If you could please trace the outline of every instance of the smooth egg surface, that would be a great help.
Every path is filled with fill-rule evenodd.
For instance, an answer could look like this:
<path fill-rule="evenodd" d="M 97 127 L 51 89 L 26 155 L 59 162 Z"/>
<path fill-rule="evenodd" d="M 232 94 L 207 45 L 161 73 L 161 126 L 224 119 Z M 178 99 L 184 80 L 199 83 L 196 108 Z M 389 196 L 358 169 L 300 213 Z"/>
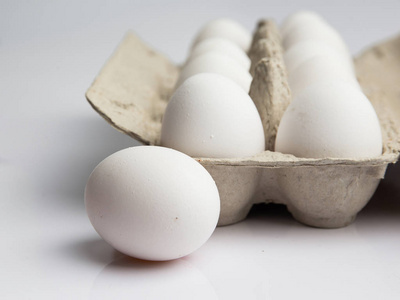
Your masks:
<path fill-rule="evenodd" d="M 235 82 L 219 74 L 207 73 L 200 73 L 189 78 L 175 91 L 168 104 L 163 118 L 161 134 L 161 145 L 179 150 L 193 157 L 203 157 L 226 158 L 251 156 L 265 150 L 264 132 L 258 111 L 249 95 Z"/>
<path fill-rule="evenodd" d="M 227 56 L 233 59 L 241 65 L 247 72 L 250 68 L 251 63 L 249 58 L 245 52 L 236 44 L 227 39 L 219 38 L 209 38 L 204 40 L 203 40 L 196 45 L 192 50 L 189 57 L 188 61 L 189 61 L 198 56 L 208 52 L 216 52 L 223 55 Z"/>
<path fill-rule="evenodd" d="M 185 80 L 194 75 L 201 73 L 216 73 L 227 77 L 236 82 L 248 94 L 252 80 L 252 77 L 249 72 L 242 67 L 238 62 L 231 58 L 219 53 L 211 52 L 206 52 L 194 58 L 185 65 L 182 70 L 180 75 L 176 86 L 179 87 Z"/>
<path fill-rule="evenodd" d="M 233 20 L 225 18 L 221 18 L 209 22 L 201 29 L 196 38 L 193 45 L 195 45 L 205 39 L 213 37 L 217 37 L 226 39 L 231 41 L 238 45 L 242 49 L 246 52 L 249 50 L 252 39 L 251 33 L 241 24 Z"/>
<path fill-rule="evenodd" d="M 311 85 L 314 85 L 320 83 L 332 81 L 345 82 L 352 85 L 357 89 L 361 90 L 358 82 L 353 72 L 349 68 L 347 64 L 343 64 L 342 59 L 338 59 L 337 57 L 321 55 L 317 55 L 300 64 L 289 76 L 289 84 L 293 97 L 295 97 L 304 89 Z"/>
<path fill-rule="evenodd" d="M 312 11 L 302 10 L 293 13 L 286 18 L 282 24 L 280 29 L 282 37 L 284 38 L 294 29 L 300 26 L 308 25 L 313 26 L 319 26 L 322 24 L 326 24 L 325 20 L 318 14 Z"/>
<path fill-rule="evenodd" d="M 350 56 L 348 49 L 344 41 L 338 32 L 334 28 L 327 24 L 321 24 L 318 26 L 308 24 L 308 25 L 299 26 L 290 31 L 284 39 L 283 37 L 283 45 L 286 51 L 287 51 L 293 46 L 298 43 L 306 41 L 316 41 L 324 43 L 331 47 L 341 54 L 339 55 Z"/>
<path fill-rule="evenodd" d="M 350 72 L 350 73 L 354 73 L 354 67 L 353 62 L 351 57 L 340 52 L 334 49 L 325 43 L 314 40 L 305 40 L 307 41 L 300 42 L 294 45 L 284 53 L 284 59 L 287 70 L 289 74 L 293 73 L 302 63 L 315 56 L 324 56 L 328 60 L 334 60 L 344 67 L 348 67 Z"/>
<path fill-rule="evenodd" d="M 283 153 L 292 154 L 298 157 L 315 158 L 363 158 L 379 156 L 382 152 L 382 137 L 378 118 L 370 102 L 360 90 L 349 84 L 340 82 L 328 82 L 312 85 L 305 89 L 294 99 L 285 112 L 280 123 L 277 134 L 275 150 Z"/>
<path fill-rule="evenodd" d="M 88 216 L 93 226 L 102 238 L 120 252 L 140 259 L 161 261 L 175 259 L 189 254 L 196 250 L 206 242 L 213 232 L 217 224 L 220 208 L 220 201 L 218 191 L 214 181 L 206 169 L 193 159 L 182 153 L 172 149 L 153 146 L 140 146 L 122 150 L 111 155 L 102 161 L 94 170 L 89 177 L 85 191 L 85 203 Z"/>

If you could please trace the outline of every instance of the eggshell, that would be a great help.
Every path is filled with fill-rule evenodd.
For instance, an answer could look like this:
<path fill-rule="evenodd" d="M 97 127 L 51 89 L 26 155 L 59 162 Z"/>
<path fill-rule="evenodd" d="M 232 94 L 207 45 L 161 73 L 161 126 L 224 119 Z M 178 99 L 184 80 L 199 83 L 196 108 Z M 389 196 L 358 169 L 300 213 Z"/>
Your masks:
<path fill-rule="evenodd" d="M 218 191 L 214 181 L 207 171 L 198 162 L 186 155 L 172 149 L 154 146 L 140 146 L 122 150 L 113 154 L 102 161 L 94 170 L 88 180 L 85 191 L 85 201 L 87 213 L 92 224 L 101 237 L 116 249 L 121 252 L 134 257 L 147 260 L 171 260 L 190 254 L 206 242 L 214 230 L 218 220 L 220 208 L 220 201 Z"/>
<path fill-rule="evenodd" d="M 300 65 L 307 60 L 315 56 L 321 55 L 325 57 L 329 60 L 333 59 L 343 66 L 348 67 L 350 72 L 354 74 L 354 67 L 352 59 L 349 55 L 344 55 L 338 51 L 337 51 L 325 43 L 314 40 L 305 40 L 307 41 L 300 42 L 294 45 L 284 53 L 284 59 L 287 71 L 289 74 L 293 73 L 296 69 Z"/>
<path fill-rule="evenodd" d="M 301 157 L 310 158 L 363 158 L 380 156 L 382 152 L 382 138 L 379 121 L 372 105 L 363 93 L 349 84 L 338 82 L 312 84 L 295 98 L 283 115 L 278 129 L 276 143 L 276 151 Z"/>
<path fill-rule="evenodd" d="M 216 52 L 223 55 L 227 56 L 235 60 L 239 64 L 247 71 L 250 69 L 250 60 L 246 53 L 236 44 L 227 39 L 219 38 L 209 38 L 204 40 L 203 40 L 196 45 L 192 50 L 189 57 L 188 61 L 192 60 L 193 58 L 197 57 L 202 54 L 209 52 Z"/>
<path fill-rule="evenodd" d="M 252 100 L 247 93 L 234 82 L 219 74 L 205 73 L 190 77 L 175 91 L 168 104 L 163 118 L 161 134 L 161 145 L 179 150 L 191 156 L 198 157 L 246 157 L 262 152 L 265 148 L 264 132 L 259 114 Z"/>
<path fill-rule="evenodd" d="M 286 51 L 287 51 L 293 46 L 298 43 L 310 40 L 322 42 L 326 44 L 334 49 L 344 56 L 350 56 L 347 46 L 338 32 L 328 24 L 322 23 L 318 26 L 310 24 L 304 25 L 294 28 L 283 38 L 283 45 Z"/>
<path fill-rule="evenodd" d="M 230 19 L 222 18 L 211 21 L 204 26 L 200 31 L 195 39 L 194 44 L 195 45 L 205 39 L 213 37 L 217 37 L 226 39 L 231 41 L 236 44 L 246 52 L 249 50 L 252 38 L 252 37 L 249 31 L 239 23 Z"/>
<path fill-rule="evenodd" d="M 252 77 L 249 72 L 244 69 L 238 62 L 231 58 L 218 53 L 212 52 L 208 52 L 198 56 L 189 62 L 182 70 L 177 83 L 177 87 L 181 85 L 186 79 L 196 74 L 201 73 L 216 73 L 227 77 L 234 81 L 243 88 L 246 93 L 249 91 L 252 79 Z"/>
<path fill-rule="evenodd" d="M 300 10 L 288 16 L 284 21 L 281 26 L 281 34 L 284 39 L 292 30 L 293 30 L 298 27 L 306 25 L 315 26 L 319 26 L 322 24 L 326 24 L 325 20 L 318 14 L 312 11 L 302 10 Z"/>
<path fill-rule="evenodd" d="M 342 81 L 352 85 L 356 88 L 361 89 L 354 74 L 342 60 L 331 56 L 317 55 L 305 61 L 296 68 L 289 76 L 289 85 L 291 89 L 293 97 L 299 94 L 304 89 L 311 85 L 328 81 Z"/>

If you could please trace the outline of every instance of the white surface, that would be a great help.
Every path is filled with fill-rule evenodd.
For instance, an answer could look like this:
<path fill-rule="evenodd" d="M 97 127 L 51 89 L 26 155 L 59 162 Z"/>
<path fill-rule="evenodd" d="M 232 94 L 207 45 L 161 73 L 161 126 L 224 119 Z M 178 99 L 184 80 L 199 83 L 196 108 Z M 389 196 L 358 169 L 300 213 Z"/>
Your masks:
<path fill-rule="evenodd" d="M 239 85 L 222 75 L 213 73 L 199 73 L 189 78 L 180 85 L 170 99 L 164 112 L 161 131 L 161 145 L 175 149 L 193 157 L 199 157 L 228 158 L 252 156 L 265 150 L 265 143 L 264 132 L 260 116 L 254 103 L 247 92 L 243 91 Z"/>
<path fill-rule="evenodd" d="M 189 156 L 169 148 L 154 146 L 138 146 L 124 149 L 109 156 L 98 165 L 89 177 L 85 190 L 85 205 L 88 216 L 93 226 L 102 238 L 121 253 L 143 260 L 162 261 L 180 258 L 192 253 L 201 247 L 210 237 L 216 228 L 220 213 L 220 199 L 218 189 L 213 179 L 206 169 Z"/>
<path fill-rule="evenodd" d="M 188 78 L 200 73 L 214 73 L 222 75 L 230 79 L 236 83 L 247 93 L 249 92 L 251 83 L 252 81 L 252 77 L 249 72 L 245 69 L 234 59 L 228 56 L 218 53 L 212 52 L 208 52 L 203 54 L 196 57 L 192 60 L 187 63 L 182 69 L 179 77 L 176 86 L 181 86 Z"/>
<path fill-rule="evenodd" d="M 319 81 L 318 77 L 314 76 L 314 81 L 302 90 L 291 102 L 283 115 L 278 128 L 275 146 L 276 151 L 284 153 L 292 154 L 298 157 L 317 158 L 333 157 L 338 158 L 367 158 L 380 156 L 382 152 L 382 135 L 379 120 L 371 103 L 365 95 L 361 92 L 360 88 L 339 79 L 329 78 L 324 78 Z M 309 62 L 318 61 L 314 59 L 323 57 L 314 57 Z M 324 77 L 322 72 L 319 77 Z M 300 67 L 305 69 L 307 65 Z"/>
<path fill-rule="evenodd" d="M 207 23 L 200 29 L 195 39 L 193 46 L 196 46 L 200 42 L 210 38 L 218 37 L 226 39 L 231 41 L 241 47 L 244 51 L 248 51 L 250 47 L 252 39 L 251 32 L 240 23 L 234 20 L 227 18 L 218 18 Z"/>
<path fill-rule="evenodd" d="M 0 299 L 85 299 L 89 298 L 138 299 L 318 299 L 400 299 L 400 166 L 393 166 L 373 199 L 361 213 L 355 223 L 346 228 L 335 230 L 314 229 L 299 224 L 281 207 L 272 206 L 254 210 L 246 221 L 232 226 L 218 228 L 207 244 L 192 255 L 170 263 L 146 263 L 127 258 L 102 241 L 91 226 L 84 210 L 83 191 L 88 175 L 102 159 L 114 152 L 137 143 L 113 129 L 94 112 L 84 98 L 84 93 L 127 29 L 132 28 L 148 42 L 178 62 L 184 61 L 189 44 L 197 29 L 209 19 L 224 16 L 235 18 L 251 30 L 260 16 L 272 16 L 278 20 L 299 8 L 310 8 L 322 13 L 343 36 L 354 54 L 370 44 L 393 35 L 400 30 L 400 1 L 344 1 L 309 3 L 302 1 L 172 1 L 167 5 L 151 1 L 2 1 L 0 7 L 0 141 L 0 201 L 1 238 Z"/>
<path fill-rule="evenodd" d="M 250 69 L 251 62 L 249 56 L 239 46 L 232 42 L 226 39 L 218 37 L 213 38 L 208 38 L 200 42 L 195 46 L 193 48 L 188 56 L 185 64 L 197 57 L 201 55 L 209 52 L 222 54 L 235 60 L 239 64 L 247 71 Z"/>

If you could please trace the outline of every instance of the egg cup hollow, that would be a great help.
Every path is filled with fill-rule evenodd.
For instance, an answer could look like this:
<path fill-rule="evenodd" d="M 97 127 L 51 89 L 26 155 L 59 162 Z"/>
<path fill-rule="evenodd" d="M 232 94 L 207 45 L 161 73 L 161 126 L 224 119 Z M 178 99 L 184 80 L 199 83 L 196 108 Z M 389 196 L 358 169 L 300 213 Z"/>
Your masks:
<path fill-rule="evenodd" d="M 295 219 L 306 225 L 323 228 L 337 228 L 349 225 L 356 217 L 357 213 L 368 203 L 384 174 L 389 163 L 394 163 L 398 160 L 400 148 L 400 128 L 397 120 L 400 120 L 400 104 L 397 99 L 400 92 L 400 36 L 373 46 L 354 59 L 357 78 L 364 92 L 374 107 L 380 122 L 383 139 L 383 150 L 381 156 L 361 159 L 350 158 L 301 158 L 273 151 L 279 122 L 291 98 L 283 56 L 281 37 L 274 22 L 269 20 L 260 20 L 254 33 L 252 45 L 248 54 L 252 62 L 251 69 L 253 80 L 249 93 L 256 105 L 262 120 L 265 134 L 267 150 L 252 157 L 232 158 L 194 158 L 206 168 L 215 180 L 220 194 L 221 210 L 218 226 L 227 225 L 244 220 L 254 203 L 284 203 Z M 180 67 L 174 64 L 161 54 L 149 47 L 133 32 L 128 32 L 120 44 L 100 72 L 86 93 L 86 97 L 91 106 L 109 123 L 118 130 L 147 145 L 159 145 L 162 117 L 179 75 Z"/>

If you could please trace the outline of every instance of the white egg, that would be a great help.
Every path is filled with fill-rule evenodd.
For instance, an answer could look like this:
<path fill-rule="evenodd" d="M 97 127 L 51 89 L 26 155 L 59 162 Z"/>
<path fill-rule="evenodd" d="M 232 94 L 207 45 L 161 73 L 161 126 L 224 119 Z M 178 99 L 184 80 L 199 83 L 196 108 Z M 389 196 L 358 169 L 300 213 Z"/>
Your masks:
<path fill-rule="evenodd" d="M 363 158 L 379 156 L 382 152 L 382 138 L 379 121 L 372 105 L 361 91 L 348 84 L 336 82 L 331 82 L 320 84 L 315 84 L 302 91 L 289 106 L 283 116 L 278 129 L 275 147 L 276 151 L 294 155 L 298 157 L 315 158 Z"/>
<path fill-rule="evenodd" d="M 201 41 L 208 38 L 215 37 L 223 38 L 231 41 L 236 44 L 246 52 L 249 50 L 252 39 L 252 37 L 249 31 L 239 23 L 233 20 L 229 19 L 222 18 L 211 21 L 204 26 L 200 31 L 195 39 L 194 44 L 195 45 Z"/>
<path fill-rule="evenodd" d="M 214 181 L 207 171 L 198 162 L 186 155 L 172 149 L 153 146 L 142 146 L 125 149 L 115 153 L 103 160 L 94 170 L 89 177 L 85 191 L 85 201 L 87 213 L 93 226 L 102 238 L 119 251 L 133 257 L 148 260 L 171 260 L 190 254 L 206 242 L 215 229 L 219 217 L 220 203 L 218 191 Z"/>
<path fill-rule="evenodd" d="M 176 86 L 178 87 L 188 78 L 194 75 L 201 73 L 216 73 L 227 77 L 234 81 L 243 88 L 243 90 L 248 94 L 252 80 L 252 77 L 249 72 L 242 67 L 238 62 L 231 58 L 218 53 L 212 52 L 208 52 L 198 56 L 194 58 L 184 66 L 181 72 Z"/>
<path fill-rule="evenodd" d="M 294 13 L 290 15 L 286 18 L 282 24 L 280 29 L 282 37 L 284 38 L 294 29 L 301 26 L 306 25 L 318 26 L 322 24 L 326 24 L 325 20 L 318 14 L 312 11 L 302 10 Z"/>
<path fill-rule="evenodd" d="M 249 95 L 236 83 L 219 74 L 207 73 L 202 73 L 189 78 L 175 91 L 168 104 L 163 118 L 161 136 L 161 145 L 176 149 L 194 157 L 213 157 L 226 158 L 251 156 L 265 150 L 264 132 L 258 111 Z"/>
<path fill-rule="evenodd" d="M 351 57 L 346 45 L 339 33 L 333 28 L 330 25 L 321 23 L 319 26 L 311 25 L 305 25 L 297 27 L 290 31 L 287 35 L 283 40 L 283 45 L 286 51 L 287 51 L 296 44 L 302 42 L 311 40 L 312 41 L 316 41 L 324 43 L 339 52 L 340 55 Z"/>
<path fill-rule="evenodd" d="M 284 59 L 287 70 L 289 74 L 293 73 L 297 67 L 307 60 L 315 56 L 321 55 L 325 57 L 330 61 L 331 58 L 338 62 L 345 67 L 348 67 L 350 72 L 354 74 L 354 67 L 352 58 L 337 51 L 325 43 L 314 40 L 305 40 L 307 41 L 300 42 L 294 45 L 284 53 Z"/>
<path fill-rule="evenodd" d="M 188 61 L 193 60 L 193 58 L 198 57 L 198 56 L 208 52 L 216 52 L 223 55 L 227 56 L 235 60 L 239 64 L 246 70 L 249 71 L 251 62 L 247 55 L 238 45 L 234 43 L 229 40 L 221 38 L 209 38 L 203 40 L 196 45 L 192 50 L 189 57 Z"/>
<path fill-rule="evenodd" d="M 343 60 L 332 56 L 317 55 L 300 64 L 289 76 L 289 84 L 293 97 L 295 97 L 304 89 L 311 85 L 329 81 L 342 81 L 352 85 L 356 88 L 361 89 L 353 72 L 348 67 L 348 65 L 343 63 Z"/>

